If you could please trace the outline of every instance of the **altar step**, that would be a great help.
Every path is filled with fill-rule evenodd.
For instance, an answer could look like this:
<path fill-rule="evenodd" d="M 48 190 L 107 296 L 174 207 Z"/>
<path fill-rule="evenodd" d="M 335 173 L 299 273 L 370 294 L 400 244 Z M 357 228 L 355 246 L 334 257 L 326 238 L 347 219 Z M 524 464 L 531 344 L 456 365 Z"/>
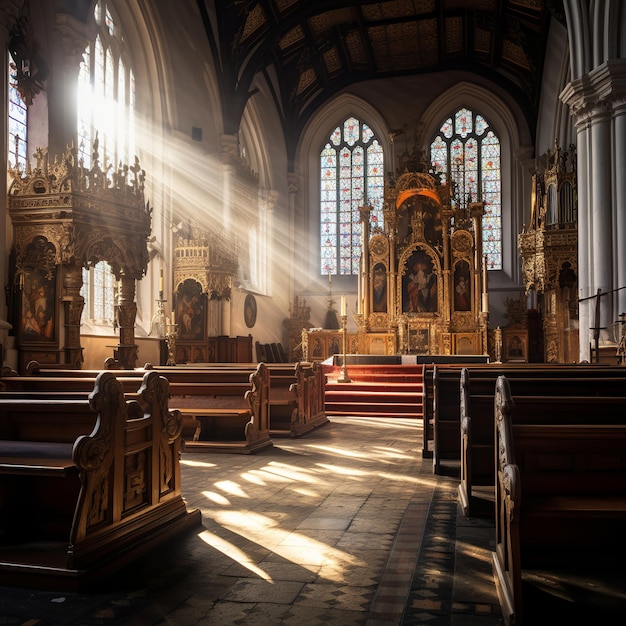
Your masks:
<path fill-rule="evenodd" d="M 348 376 L 351 382 L 338 382 L 342 369 L 334 366 L 324 366 L 327 379 L 325 390 L 325 410 L 327 415 L 341 415 L 371 417 L 423 418 L 424 411 L 423 400 L 422 366 L 383 365 L 357 365 L 348 367 Z"/>

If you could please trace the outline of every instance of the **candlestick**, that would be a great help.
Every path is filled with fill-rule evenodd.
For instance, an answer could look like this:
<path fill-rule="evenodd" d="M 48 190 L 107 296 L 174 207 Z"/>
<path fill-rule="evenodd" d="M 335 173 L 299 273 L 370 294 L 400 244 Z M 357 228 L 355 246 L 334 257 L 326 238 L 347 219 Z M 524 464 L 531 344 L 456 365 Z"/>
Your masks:
<path fill-rule="evenodd" d="M 337 382 L 344 383 L 350 383 L 352 382 L 348 374 L 347 367 L 347 316 L 344 312 L 341 316 L 343 347 L 343 354 L 342 363 L 339 376 L 338 377 Z M 345 311 L 345 296 L 342 296 L 342 310 Z"/>

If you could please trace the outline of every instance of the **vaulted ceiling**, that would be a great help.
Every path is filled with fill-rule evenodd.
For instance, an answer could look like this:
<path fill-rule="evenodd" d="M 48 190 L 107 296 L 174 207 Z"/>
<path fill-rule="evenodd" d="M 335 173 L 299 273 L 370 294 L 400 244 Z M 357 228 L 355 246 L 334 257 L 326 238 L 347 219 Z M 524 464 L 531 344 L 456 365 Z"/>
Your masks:
<path fill-rule="evenodd" d="M 505 88 L 522 105 L 532 129 L 535 121 L 550 15 L 563 20 L 562 0 L 383 0 L 379 1 L 313 0 L 198 0 L 210 43 L 221 63 L 221 91 L 228 118 L 226 132 L 236 132 L 247 100 L 253 94 L 255 77 L 263 73 L 271 86 L 287 137 L 296 138 L 313 111 L 339 90 L 357 81 L 447 70 L 465 70 L 486 76 Z"/>

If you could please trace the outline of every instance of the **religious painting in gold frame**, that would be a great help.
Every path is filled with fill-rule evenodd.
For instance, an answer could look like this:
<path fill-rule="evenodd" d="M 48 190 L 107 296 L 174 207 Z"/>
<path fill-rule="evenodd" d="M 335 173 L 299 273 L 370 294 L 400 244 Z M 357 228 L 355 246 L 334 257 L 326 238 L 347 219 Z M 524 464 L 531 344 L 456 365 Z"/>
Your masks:
<path fill-rule="evenodd" d="M 57 324 L 56 269 L 51 277 L 44 269 L 32 268 L 21 274 L 20 283 L 20 306 L 19 335 L 20 345 L 44 344 L 48 346 L 57 342 Z"/>
<path fill-rule="evenodd" d="M 406 313 L 434 313 L 438 311 L 438 279 L 437 270 L 433 258 L 422 248 L 418 246 L 406 260 L 405 272 L 402 278 L 402 311 Z"/>
<path fill-rule="evenodd" d="M 203 341 L 207 339 L 207 298 L 206 294 L 202 292 L 202 286 L 196 281 L 192 279 L 188 279 L 179 285 L 177 292 L 174 295 L 174 312 L 179 334 L 178 338 L 181 342 L 187 340 L 194 341 Z"/>

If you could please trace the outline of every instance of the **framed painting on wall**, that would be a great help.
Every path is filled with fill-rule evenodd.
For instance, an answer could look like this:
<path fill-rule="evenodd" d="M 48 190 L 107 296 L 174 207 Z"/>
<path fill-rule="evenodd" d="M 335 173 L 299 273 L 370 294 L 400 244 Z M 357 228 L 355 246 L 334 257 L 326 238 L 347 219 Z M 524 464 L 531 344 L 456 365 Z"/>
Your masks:
<path fill-rule="evenodd" d="M 423 250 L 418 248 L 410 256 L 406 264 L 406 273 L 403 279 L 402 308 L 403 312 L 412 313 L 432 313 L 438 310 L 437 294 L 438 290 L 438 278 L 433 266 L 433 262 L 429 255 Z"/>
<path fill-rule="evenodd" d="M 514 330 L 505 329 L 503 336 L 504 358 L 504 362 L 527 362 L 528 358 L 527 352 L 528 346 L 528 330 Z"/>
<path fill-rule="evenodd" d="M 257 306 L 255 297 L 251 294 L 247 294 L 245 299 L 244 306 L 244 319 L 245 323 L 248 328 L 253 328 L 256 322 L 257 312 Z"/>
<path fill-rule="evenodd" d="M 180 340 L 202 341 L 206 340 L 207 330 L 207 297 L 202 291 L 201 285 L 196 281 L 192 279 L 186 279 L 179 287 L 175 295 L 175 319 L 178 326 L 179 336 Z"/>
<path fill-rule="evenodd" d="M 20 344 L 54 344 L 57 340 L 56 282 L 54 276 L 49 277 L 45 271 L 40 269 L 32 269 L 27 273 L 23 273 L 20 282 L 20 307 L 19 334 Z"/>

